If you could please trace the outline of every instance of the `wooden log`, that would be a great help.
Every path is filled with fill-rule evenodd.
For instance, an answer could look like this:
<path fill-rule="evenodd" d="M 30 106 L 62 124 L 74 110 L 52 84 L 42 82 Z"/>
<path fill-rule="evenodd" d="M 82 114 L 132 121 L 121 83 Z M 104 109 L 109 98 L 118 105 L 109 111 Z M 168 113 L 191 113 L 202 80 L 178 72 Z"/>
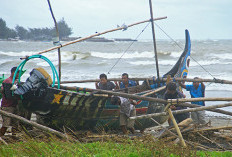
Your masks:
<path fill-rule="evenodd" d="M 219 126 L 221 127 L 218 127 L 206 128 L 207 129 L 203 128 L 205 129 L 194 130 L 191 132 L 199 132 L 210 131 L 223 130 L 232 129 L 232 126 Z"/>
<path fill-rule="evenodd" d="M 56 135 L 62 138 L 67 138 L 65 134 L 64 136 L 64 134 L 60 132 L 50 128 L 37 123 L 26 119 L 17 115 L 1 110 L 0 109 L 0 114 L 2 114 L 2 115 L 16 119 L 24 123 L 35 127 L 46 132 L 48 132 Z"/>
<path fill-rule="evenodd" d="M 59 48 L 72 44 L 82 41 L 84 41 L 85 40 L 93 37 L 102 35 L 107 33 L 116 31 L 120 30 L 124 30 L 126 28 L 123 26 L 119 27 L 118 28 L 105 31 L 104 32 L 96 33 L 92 35 L 78 39 L 73 41 L 67 42 L 61 45 L 53 47 L 49 49 L 44 50 L 37 53 L 36 53 L 37 55 L 45 53 Z M 134 23 L 127 26 L 127 28 L 140 24 L 152 21 L 149 19 L 150 20 L 146 20 Z M 165 19 L 168 17 L 159 17 L 161 18 L 157 18 L 153 19 L 153 21 Z M 26 59 L 26 57 L 22 57 L 24 58 L 20 58 L 22 59 Z"/>
<path fill-rule="evenodd" d="M 200 111 L 209 109 L 220 108 L 230 106 L 232 106 L 232 103 L 229 103 L 225 104 L 216 105 L 208 106 L 204 106 L 195 108 L 187 109 L 172 111 L 173 114 L 178 114 L 190 112 Z M 144 115 L 132 117 L 128 118 L 132 120 L 135 119 L 140 119 L 153 117 L 160 116 L 165 116 L 169 114 L 166 112 L 162 112 L 160 113 L 156 113 Z"/>
<path fill-rule="evenodd" d="M 192 123 L 194 121 L 190 118 L 188 118 L 182 121 L 183 122 L 178 123 L 178 126 L 182 126 L 181 127 L 185 126 L 185 127 Z"/>

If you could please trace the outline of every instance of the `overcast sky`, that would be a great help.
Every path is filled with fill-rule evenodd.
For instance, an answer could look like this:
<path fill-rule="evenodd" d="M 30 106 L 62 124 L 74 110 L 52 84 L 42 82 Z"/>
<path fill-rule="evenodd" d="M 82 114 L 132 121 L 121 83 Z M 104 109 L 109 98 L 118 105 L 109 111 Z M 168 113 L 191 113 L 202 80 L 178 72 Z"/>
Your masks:
<path fill-rule="evenodd" d="M 154 17 L 160 17 L 167 16 L 168 18 L 164 20 L 155 22 L 169 35 L 175 39 L 184 39 L 184 30 L 188 28 L 192 39 L 232 39 L 232 0 L 152 0 Z M 50 0 L 57 21 L 63 17 L 67 23 L 73 30 L 73 36 L 79 36 L 84 37 L 99 32 L 116 28 L 117 25 L 121 25 L 125 23 L 127 25 L 137 22 L 150 19 L 149 0 Z M 13 28 L 18 25 L 28 28 L 34 28 L 53 27 L 54 25 L 48 6 L 47 0 L 0 0 L 0 17 L 6 21 L 8 27 Z M 121 37 L 125 37 L 134 39 L 142 30 L 147 24 L 141 24 L 141 25 L 133 27 L 126 31 L 120 31 L 103 35 L 108 38 Z M 151 25 L 141 34 L 140 39 L 152 39 L 151 30 Z M 156 26 L 156 37 L 159 39 L 168 39 Z"/>

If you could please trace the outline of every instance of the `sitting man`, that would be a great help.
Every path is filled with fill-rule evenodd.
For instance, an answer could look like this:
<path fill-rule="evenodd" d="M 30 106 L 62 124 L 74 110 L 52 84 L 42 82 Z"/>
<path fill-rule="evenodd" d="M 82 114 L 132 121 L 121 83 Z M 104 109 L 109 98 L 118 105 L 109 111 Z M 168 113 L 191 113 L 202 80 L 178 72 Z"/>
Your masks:
<path fill-rule="evenodd" d="M 111 99 L 111 104 L 116 105 L 120 105 L 120 126 L 124 134 L 127 134 L 127 127 L 134 135 L 135 131 L 134 126 L 135 120 L 129 120 L 129 116 L 130 117 L 136 116 L 136 112 L 135 105 L 137 105 L 136 101 L 134 101 L 134 100 L 121 97 L 113 96 Z"/>
<path fill-rule="evenodd" d="M 97 82 L 95 83 L 96 89 L 110 90 L 114 90 L 116 87 L 116 85 L 114 83 L 107 80 L 107 76 L 105 74 L 101 74 L 100 77 L 100 82 Z"/>
<path fill-rule="evenodd" d="M 129 80 L 128 75 L 127 73 L 123 73 L 122 76 L 122 82 L 120 82 L 120 89 L 126 88 L 134 86 L 138 85 L 137 84 L 135 81 L 131 80 Z"/>
<path fill-rule="evenodd" d="M 166 91 L 164 95 L 164 99 L 173 99 L 184 98 L 185 96 L 180 92 L 175 89 L 177 88 L 175 83 L 173 82 L 169 82 L 166 86 Z M 184 120 L 190 117 L 189 113 L 181 113 L 183 114 L 178 114 L 174 115 L 176 122 L 179 123 Z M 173 105 L 169 107 L 172 109 L 170 110 L 175 110 L 186 109 L 186 107 L 181 107 L 179 106 L 177 107 Z M 169 125 L 171 125 L 170 121 L 169 120 Z"/>

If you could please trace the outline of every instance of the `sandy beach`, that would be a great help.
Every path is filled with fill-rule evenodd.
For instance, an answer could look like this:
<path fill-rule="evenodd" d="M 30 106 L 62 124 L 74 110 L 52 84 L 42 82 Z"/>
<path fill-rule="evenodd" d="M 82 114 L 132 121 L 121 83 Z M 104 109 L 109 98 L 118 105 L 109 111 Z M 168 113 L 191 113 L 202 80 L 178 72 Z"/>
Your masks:
<path fill-rule="evenodd" d="M 223 126 L 232 126 L 232 117 L 222 116 L 207 116 L 206 118 L 211 121 L 211 126 L 216 126 L 214 127 Z"/>

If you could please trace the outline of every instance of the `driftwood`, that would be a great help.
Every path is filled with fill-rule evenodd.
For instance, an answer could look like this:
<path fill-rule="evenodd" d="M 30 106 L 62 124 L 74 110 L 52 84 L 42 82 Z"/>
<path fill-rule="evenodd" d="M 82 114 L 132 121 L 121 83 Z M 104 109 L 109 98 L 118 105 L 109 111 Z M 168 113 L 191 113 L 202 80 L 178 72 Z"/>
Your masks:
<path fill-rule="evenodd" d="M 232 126 L 224 126 L 220 127 L 218 127 L 206 128 L 192 131 L 195 132 L 211 131 L 215 131 L 224 129 L 224 130 L 228 129 L 232 129 Z"/>
<path fill-rule="evenodd" d="M 158 122 L 154 119 L 153 118 L 149 118 L 162 128 L 168 132 L 172 135 L 177 138 L 179 138 L 179 136 L 174 133 L 163 126 Z M 194 143 L 186 140 L 184 140 L 185 142 L 193 147 L 196 147 L 203 150 L 207 150 L 205 147 L 199 144 L 192 144 Z"/>
<path fill-rule="evenodd" d="M 172 111 L 173 114 L 178 114 L 190 112 L 200 111 L 209 109 L 220 108 L 230 106 L 232 106 L 232 103 L 229 103 L 225 104 L 216 105 L 208 106 L 199 107 L 195 108 L 187 109 Z M 166 112 L 162 112 L 160 113 L 156 113 L 144 115 L 133 117 L 128 118 L 131 119 L 137 119 L 148 118 L 158 116 L 165 116 L 169 114 Z"/>
<path fill-rule="evenodd" d="M 119 27 L 115 29 L 108 30 L 100 33 L 96 33 L 96 34 L 81 38 L 73 41 L 67 42 L 61 45 L 53 47 L 49 49 L 38 52 L 37 55 L 40 54 L 42 54 L 56 49 L 61 48 L 65 46 L 73 44 L 78 42 L 83 41 L 85 40 L 93 37 L 102 35 L 107 33 L 116 31 L 120 30 L 124 30 L 125 28 L 125 26 L 120 26 L 122 27 Z M 152 20 L 150 19 L 148 20 L 146 20 L 139 22 L 134 23 L 127 26 L 127 28 L 140 24 L 144 23 L 149 22 Z M 166 17 L 162 17 L 153 19 L 154 20 L 160 20 L 168 18 Z M 24 59 L 27 57 L 24 57 L 20 59 Z"/>
<path fill-rule="evenodd" d="M 198 132 L 196 133 L 206 140 L 216 145 L 223 150 L 227 150 L 225 148 L 221 146 L 216 142 L 212 140 L 211 140 L 208 138 L 204 136 Z"/>
<path fill-rule="evenodd" d="M 50 128 L 37 123 L 26 119 L 17 115 L 1 110 L 0 111 L 0 112 L 2 115 L 16 119 L 24 123 L 35 127 L 46 132 L 48 132 L 56 135 L 62 138 L 67 138 L 65 134 L 64 136 L 64 134 L 60 132 Z"/>

